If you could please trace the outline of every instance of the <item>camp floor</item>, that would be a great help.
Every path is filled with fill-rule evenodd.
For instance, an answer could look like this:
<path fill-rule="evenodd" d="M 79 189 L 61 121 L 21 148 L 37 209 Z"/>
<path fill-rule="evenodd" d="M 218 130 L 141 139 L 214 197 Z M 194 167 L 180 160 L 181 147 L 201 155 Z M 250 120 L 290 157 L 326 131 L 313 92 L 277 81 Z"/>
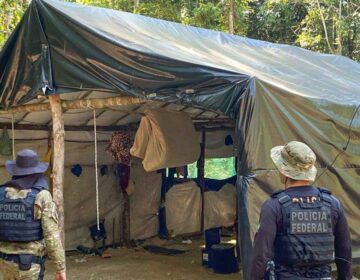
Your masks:
<path fill-rule="evenodd" d="M 219 279 L 238 280 L 242 278 L 240 273 L 227 275 L 218 274 L 214 274 L 211 269 L 206 269 L 201 266 L 201 246 L 204 241 L 192 239 L 192 244 L 184 244 L 180 242 L 173 244 L 176 247 L 187 250 L 184 254 L 170 256 L 151 253 L 145 250 L 141 247 L 134 249 L 127 249 L 123 248 L 115 249 L 110 249 L 106 252 L 113 256 L 105 259 L 96 256 L 77 254 L 71 254 L 67 258 L 67 275 L 68 279 L 105 280 L 109 279 L 134 280 L 150 280 L 154 279 L 159 280 L 199 280 L 203 279 L 212 280 Z M 45 280 L 53 279 L 54 268 L 52 263 L 48 262 L 45 276 Z"/>
<path fill-rule="evenodd" d="M 95 256 L 72 253 L 67 257 L 67 279 L 106 280 L 110 279 L 133 280 L 200 280 L 204 279 L 209 280 L 230 280 L 234 279 L 241 280 L 242 276 L 241 273 L 225 275 L 213 273 L 212 269 L 206 269 L 201 266 L 201 247 L 204 241 L 193 239 L 191 244 L 184 244 L 180 242 L 173 242 L 174 248 L 179 248 L 187 250 L 184 254 L 169 256 L 151 253 L 140 247 L 133 249 L 120 248 L 116 249 L 110 249 L 106 252 L 111 255 L 111 258 L 103 258 Z M 52 263 L 48 261 L 45 276 L 45 280 L 53 280 L 54 268 Z M 354 268 L 354 279 L 360 279 L 360 265 Z M 157 240 L 152 240 L 151 244 L 164 245 L 163 241 Z"/>

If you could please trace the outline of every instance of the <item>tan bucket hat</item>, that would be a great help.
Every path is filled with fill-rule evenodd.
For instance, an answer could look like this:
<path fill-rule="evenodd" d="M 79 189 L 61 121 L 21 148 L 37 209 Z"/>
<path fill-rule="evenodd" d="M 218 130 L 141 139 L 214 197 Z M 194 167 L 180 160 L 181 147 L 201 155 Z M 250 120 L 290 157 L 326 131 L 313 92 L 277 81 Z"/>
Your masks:
<path fill-rule="evenodd" d="M 274 163 L 279 171 L 285 176 L 295 180 L 303 180 L 314 181 L 317 173 L 317 169 L 314 165 L 316 161 L 316 156 L 309 146 L 301 142 L 296 141 L 292 141 L 283 146 L 277 146 L 271 149 L 270 155 Z"/>

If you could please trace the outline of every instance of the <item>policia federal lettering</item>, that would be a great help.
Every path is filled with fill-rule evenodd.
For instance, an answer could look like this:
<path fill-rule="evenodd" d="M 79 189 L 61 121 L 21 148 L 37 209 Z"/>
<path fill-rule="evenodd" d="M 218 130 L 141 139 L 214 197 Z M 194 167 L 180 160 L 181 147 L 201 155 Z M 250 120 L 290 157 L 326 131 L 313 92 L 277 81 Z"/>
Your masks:
<path fill-rule="evenodd" d="M 326 210 L 314 211 L 313 209 L 298 211 L 292 211 L 290 214 L 290 234 L 303 234 L 324 233 L 328 233 L 331 229 L 329 226 L 329 221 L 330 213 Z"/>
<path fill-rule="evenodd" d="M 17 204 L 13 203 L 5 204 L 0 203 L 0 221 L 6 220 L 11 221 L 25 221 L 26 219 L 26 206 L 23 204 Z"/>

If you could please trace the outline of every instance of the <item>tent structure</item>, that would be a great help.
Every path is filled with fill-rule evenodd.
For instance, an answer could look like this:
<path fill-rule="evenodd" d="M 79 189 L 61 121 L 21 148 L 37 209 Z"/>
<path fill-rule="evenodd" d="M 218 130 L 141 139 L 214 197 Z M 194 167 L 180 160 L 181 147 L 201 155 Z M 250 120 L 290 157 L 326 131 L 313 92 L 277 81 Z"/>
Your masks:
<path fill-rule="evenodd" d="M 315 184 L 328 187 L 343 203 L 350 225 L 353 242 L 353 256 L 360 257 L 359 209 L 360 189 L 357 182 L 360 171 L 360 64 L 342 56 L 328 55 L 311 52 L 297 47 L 264 42 L 107 9 L 84 6 L 51 0 L 34 0 L 1 52 L 0 59 L 0 91 L 2 127 L 10 127 L 9 120 L 16 112 L 15 133 L 31 141 L 43 141 L 48 138 L 48 130 L 53 124 L 54 144 L 54 197 L 63 212 L 62 183 L 64 155 L 63 146 L 65 128 L 67 141 L 91 140 L 92 109 L 96 109 L 99 130 L 113 131 L 124 125 L 128 126 L 138 122 L 140 117 L 136 112 L 142 112 L 145 106 L 160 107 L 188 112 L 199 129 L 217 131 L 234 129 L 236 137 L 235 153 L 238 163 L 236 188 L 237 194 L 240 247 L 245 279 L 249 277 L 248 266 L 252 240 L 256 228 L 260 205 L 272 191 L 281 187 L 278 175 L 269 157 L 269 148 L 294 140 L 306 142 L 317 154 L 318 179 Z M 76 162 L 80 156 L 75 149 L 73 153 L 66 155 Z"/>

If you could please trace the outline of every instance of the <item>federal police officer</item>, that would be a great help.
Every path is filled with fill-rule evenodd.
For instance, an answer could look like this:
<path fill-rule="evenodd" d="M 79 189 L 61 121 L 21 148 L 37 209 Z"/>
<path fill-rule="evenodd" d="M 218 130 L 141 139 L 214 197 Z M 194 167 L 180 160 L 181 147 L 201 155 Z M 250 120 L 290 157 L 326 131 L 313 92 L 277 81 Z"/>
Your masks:
<path fill-rule="evenodd" d="M 48 164 L 39 162 L 37 154 L 33 150 L 26 149 L 21 151 L 17 154 L 16 161 L 7 161 L 5 165 L 8 172 L 12 175 L 12 179 L 0 186 L 0 272 L 5 280 L 26 279 L 43 279 L 45 257 L 48 256 L 53 259 L 57 271 L 55 279 L 60 280 L 66 280 L 65 271 L 65 259 L 63 247 L 61 243 L 58 227 L 57 211 L 48 188 L 44 173 L 48 168 Z"/>
<path fill-rule="evenodd" d="M 352 276 L 351 269 L 351 242 L 348 226 L 341 203 L 327 189 L 317 188 L 310 185 L 315 179 L 317 171 L 315 165 L 316 157 L 313 151 L 304 143 L 293 141 L 283 146 L 274 147 L 271 151 L 271 157 L 280 173 L 281 181 L 285 186 L 285 190 L 276 192 L 263 204 L 260 215 L 260 226 L 255 238 L 254 247 L 251 260 L 251 279 L 256 280 L 265 278 L 267 263 L 272 260 L 275 262 L 275 274 L 278 280 L 287 279 L 301 280 L 310 279 L 330 279 L 331 268 L 330 263 L 335 260 L 337 267 L 338 279 L 350 280 Z"/>

